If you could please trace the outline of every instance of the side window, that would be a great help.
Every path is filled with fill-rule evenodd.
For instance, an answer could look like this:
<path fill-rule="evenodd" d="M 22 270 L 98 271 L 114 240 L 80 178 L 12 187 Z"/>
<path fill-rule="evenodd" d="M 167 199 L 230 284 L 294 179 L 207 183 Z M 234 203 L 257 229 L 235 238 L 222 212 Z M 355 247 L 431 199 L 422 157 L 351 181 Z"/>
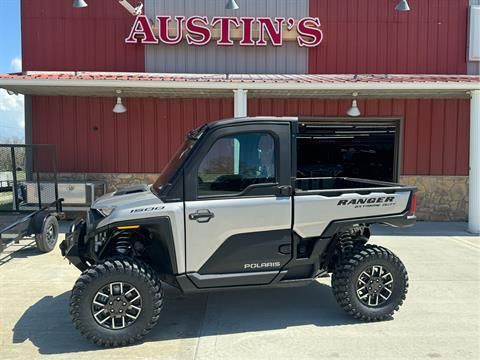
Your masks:
<path fill-rule="evenodd" d="M 242 133 L 222 138 L 216 141 L 200 164 L 198 172 L 198 196 L 209 196 L 238 194 L 252 184 L 271 183 L 276 182 L 275 163 L 275 142 L 272 136 L 267 133 Z"/>

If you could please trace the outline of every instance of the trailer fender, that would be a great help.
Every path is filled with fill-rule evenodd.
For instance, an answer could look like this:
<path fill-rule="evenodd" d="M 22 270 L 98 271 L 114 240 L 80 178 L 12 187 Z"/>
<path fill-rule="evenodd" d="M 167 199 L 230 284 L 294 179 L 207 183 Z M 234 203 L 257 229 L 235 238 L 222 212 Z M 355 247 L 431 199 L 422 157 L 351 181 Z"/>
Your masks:
<path fill-rule="evenodd" d="M 29 225 L 28 232 L 30 235 L 33 234 L 38 234 L 42 233 L 44 225 L 46 220 L 49 216 L 53 216 L 50 212 L 46 211 L 41 211 L 33 216 L 31 220 Z"/>

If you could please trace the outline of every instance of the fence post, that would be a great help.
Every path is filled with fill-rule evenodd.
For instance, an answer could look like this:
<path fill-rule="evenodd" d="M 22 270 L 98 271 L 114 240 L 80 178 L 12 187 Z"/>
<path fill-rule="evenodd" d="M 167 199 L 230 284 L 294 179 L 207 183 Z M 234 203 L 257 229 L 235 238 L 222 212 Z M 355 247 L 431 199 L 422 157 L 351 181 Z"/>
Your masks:
<path fill-rule="evenodd" d="M 13 192 L 15 208 L 15 211 L 19 211 L 18 195 L 18 191 L 17 186 L 18 185 L 17 178 L 17 170 L 15 154 L 15 147 L 11 145 L 10 150 L 11 150 L 12 166 L 13 187 Z"/>
<path fill-rule="evenodd" d="M 55 190 L 54 188 L 55 193 L 56 207 L 56 211 L 58 212 L 62 212 L 62 204 L 58 202 L 59 197 L 58 188 L 58 177 L 57 173 L 56 154 L 56 147 L 54 144 L 51 148 L 51 152 L 52 164 L 54 176 L 54 184 Z"/>

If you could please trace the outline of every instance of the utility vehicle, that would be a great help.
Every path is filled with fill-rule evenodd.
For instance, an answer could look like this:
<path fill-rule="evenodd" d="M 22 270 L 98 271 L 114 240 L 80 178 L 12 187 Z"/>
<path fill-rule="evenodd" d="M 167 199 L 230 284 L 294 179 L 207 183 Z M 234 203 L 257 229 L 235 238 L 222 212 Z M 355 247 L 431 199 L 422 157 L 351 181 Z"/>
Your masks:
<path fill-rule="evenodd" d="M 61 246 L 62 253 L 82 272 L 71 293 L 70 311 L 74 324 L 82 334 L 95 343 L 104 346 L 122 346 L 138 341 L 149 332 L 159 319 L 164 297 L 162 283 L 167 283 L 186 293 L 228 289 L 307 285 L 321 275 L 332 274 L 332 288 L 339 305 L 355 318 L 367 321 L 376 321 L 388 318 L 401 306 L 407 293 L 408 279 L 404 265 L 391 251 L 379 246 L 367 244 L 370 236 L 369 225 L 377 223 L 399 227 L 410 226 L 415 223 L 415 188 L 387 182 L 341 177 L 297 178 L 297 139 L 317 131 L 295 118 L 271 118 L 263 117 L 219 121 L 205 125 L 189 133 L 184 143 L 152 186 L 139 185 L 108 194 L 96 201 L 89 212 L 86 221 L 79 219 L 75 221 Z"/>

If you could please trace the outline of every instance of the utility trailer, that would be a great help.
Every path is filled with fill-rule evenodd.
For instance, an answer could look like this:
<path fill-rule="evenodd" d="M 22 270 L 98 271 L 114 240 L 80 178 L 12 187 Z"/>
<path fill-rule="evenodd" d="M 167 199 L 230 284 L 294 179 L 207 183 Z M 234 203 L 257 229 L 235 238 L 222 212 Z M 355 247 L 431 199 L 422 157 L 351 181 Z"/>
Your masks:
<path fill-rule="evenodd" d="M 59 198 L 56 168 L 55 147 L 51 145 L 20 145 L 0 144 L 0 254 L 10 245 L 19 242 L 22 238 L 34 236 L 37 248 L 42 252 L 49 252 L 53 250 L 57 242 L 59 231 L 58 220 L 63 217 L 62 206 L 63 199 Z M 26 182 L 35 183 L 36 189 L 34 198 L 27 201 Z"/>
<path fill-rule="evenodd" d="M 153 185 L 132 187 L 106 195 L 92 205 L 86 220 L 78 219 L 72 225 L 60 247 L 63 254 L 82 272 L 71 293 L 70 314 L 77 329 L 92 342 L 105 346 L 127 345 L 140 340 L 158 322 L 163 302 L 163 283 L 167 283 L 187 293 L 235 289 L 307 285 L 323 274 L 332 274 L 332 290 L 339 305 L 353 317 L 367 321 L 378 321 L 390 318 L 405 300 L 408 287 L 408 275 L 402 262 L 392 251 L 369 243 L 371 223 L 401 227 L 415 225 L 415 188 L 394 183 L 345 177 L 303 177 L 298 165 L 298 143 L 306 128 L 297 118 L 271 118 L 263 117 L 220 121 L 208 124 L 189 133 L 185 141 Z"/>

